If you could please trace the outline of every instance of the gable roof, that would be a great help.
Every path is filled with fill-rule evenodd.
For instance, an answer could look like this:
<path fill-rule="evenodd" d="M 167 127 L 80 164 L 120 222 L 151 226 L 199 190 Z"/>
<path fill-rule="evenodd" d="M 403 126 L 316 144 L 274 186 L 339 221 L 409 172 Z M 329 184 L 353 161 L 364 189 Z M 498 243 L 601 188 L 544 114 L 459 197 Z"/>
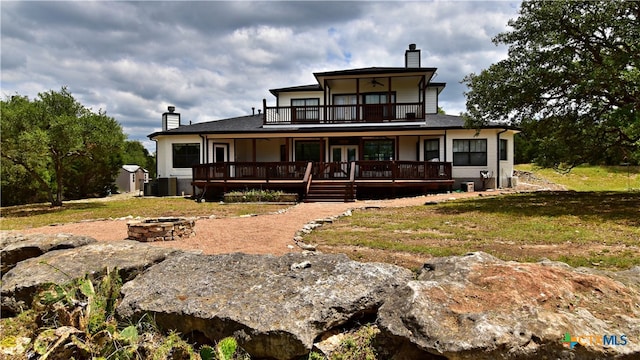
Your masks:
<path fill-rule="evenodd" d="M 363 127 L 357 123 L 352 126 L 329 127 L 322 124 L 315 126 L 303 125 L 305 126 L 287 125 L 280 126 L 274 125 L 263 126 L 263 114 L 257 114 L 186 125 L 166 131 L 155 132 L 147 136 L 152 139 L 160 135 L 183 135 L 216 134 L 252 134 L 281 133 L 299 133 L 300 131 L 321 133 L 326 132 L 334 132 L 375 131 L 432 130 L 465 129 L 465 121 L 461 116 L 437 114 L 427 114 L 424 122 L 390 124 L 383 127 Z M 496 128 L 517 130 L 516 127 L 498 123 L 492 123 L 482 128 Z"/>
<path fill-rule="evenodd" d="M 310 84 L 312 85 L 306 85 L 289 87 L 273 89 L 268 90 L 275 96 L 280 93 L 285 92 L 291 92 L 312 91 L 322 91 L 321 85 L 317 84 Z"/>
<path fill-rule="evenodd" d="M 422 73 L 435 72 L 438 68 L 428 67 L 413 68 L 401 67 L 368 67 L 364 68 L 359 68 L 342 70 L 323 72 L 317 72 L 313 74 L 317 79 L 320 77 L 348 76 L 353 75 L 376 75 L 389 74 L 412 73 Z"/>
<path fill-rule="evenodd" d="M 133 173 L 139 170 L 140 169 L 144 172 L 148 172 L 147 170 L 138 165 L 128 164 L 122 166 L 122 169 L 130 173 Z"/>

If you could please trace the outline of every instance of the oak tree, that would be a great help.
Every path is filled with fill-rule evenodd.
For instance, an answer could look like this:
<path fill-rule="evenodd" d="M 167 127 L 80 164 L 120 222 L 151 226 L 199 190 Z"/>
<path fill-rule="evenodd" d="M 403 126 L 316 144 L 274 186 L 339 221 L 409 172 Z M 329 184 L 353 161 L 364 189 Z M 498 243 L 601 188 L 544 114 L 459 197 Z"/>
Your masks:
<path fill-rule="evenodd" d="M 12 166 L 15 173 L 19 169 L 22 174 L 26 174 L 36 183 L 39 190 L 45 192 L 52 206 L 60 206 L 65 196 L 74 197 L 91 195 L 110 185 L 113 181 L 122 163 L 121 158 L 125 136 L 119 123 L 101 111 L 96 113 L 86 108 L 76 100 L 64 86 L 59 92 L 53 91 L 41 93 L 33 101 L 24 96 L 15 95 L 0 102 L 1 118 L 1 155 L 3 166 Z"/>
<path fill-rule="evenodd" d="M 491 121 L 499 121 L 522 127 L 536 163 L 543 166 L 569 169 L 581 163 L 603 163 L 616 164 L 622 161 L 640 162 L 640 1 L 526 1 L 521 4 L 519 17 L 509 21 L 510 30 L 497 35 L 493 40 L 496 45 L 503 44 L 508 45 L 508 57 L 477 74 L 473 73 L 465 77 L 463 81 L 470 89 L 465 94 L 467 98 L 467 126 L 478 127 Z"/>

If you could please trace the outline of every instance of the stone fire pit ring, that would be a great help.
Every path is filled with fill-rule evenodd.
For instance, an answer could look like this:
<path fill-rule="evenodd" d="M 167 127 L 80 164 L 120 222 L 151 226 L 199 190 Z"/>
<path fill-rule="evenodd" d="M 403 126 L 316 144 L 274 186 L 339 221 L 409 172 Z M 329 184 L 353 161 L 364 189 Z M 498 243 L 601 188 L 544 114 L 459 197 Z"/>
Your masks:
<path fill-rule="evenodd" d="M 174 241 L 190 237 L 195 236 L 195 218 L 164 217 L 151 218 L 140 220 L 127 222 L 128 230 L 128 239 L 143 242 L 170 241 Z"/>

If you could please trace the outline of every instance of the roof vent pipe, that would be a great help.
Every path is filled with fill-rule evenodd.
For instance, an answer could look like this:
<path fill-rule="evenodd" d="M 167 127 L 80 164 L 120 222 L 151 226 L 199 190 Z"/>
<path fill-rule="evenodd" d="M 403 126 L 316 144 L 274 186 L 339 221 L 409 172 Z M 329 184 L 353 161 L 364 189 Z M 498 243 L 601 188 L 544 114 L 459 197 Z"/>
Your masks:
<path fill-rule="evenodd" d="M 252 107 L 252 115 L 255 115 L 255 107 Z"/>

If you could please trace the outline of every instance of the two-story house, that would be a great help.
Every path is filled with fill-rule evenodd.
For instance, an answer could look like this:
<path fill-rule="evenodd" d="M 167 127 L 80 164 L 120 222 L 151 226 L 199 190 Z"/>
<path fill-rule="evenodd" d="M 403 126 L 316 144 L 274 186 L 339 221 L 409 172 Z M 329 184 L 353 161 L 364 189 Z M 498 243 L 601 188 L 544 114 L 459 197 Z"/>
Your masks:
<path fill-rule="evenodd" d="M 265 99 L 257 114 L 182 126 L 179 115 L 172 106 L 162 117 L 162 130 L 148 136 L 157 143 L 158 177 L 163 181 L 174 177 L 178 187 L 176 193 L 185 192 L 200 196 L 218 196 L 225 191 L 248 188 L 281 189 L 298 192 L 305 200 L 352 200 L 356 198 L 383 197 L 456 189 L 473 181 L 476 189 L 508 186 L 513 169 L 513 151 L 515 128 L 501 124 L 491 124 L 480 129 L 466 129 L 462 117 L 438 114 L 438 97 L 446 84 L 432 81 L 437 68 L 422 67 L 420 51 L 412 43 L 405 52 L 405 67 L 373 67 L 314 73 L 317 84 L 271 89 L 276 104 L 269 105 Z"/>

